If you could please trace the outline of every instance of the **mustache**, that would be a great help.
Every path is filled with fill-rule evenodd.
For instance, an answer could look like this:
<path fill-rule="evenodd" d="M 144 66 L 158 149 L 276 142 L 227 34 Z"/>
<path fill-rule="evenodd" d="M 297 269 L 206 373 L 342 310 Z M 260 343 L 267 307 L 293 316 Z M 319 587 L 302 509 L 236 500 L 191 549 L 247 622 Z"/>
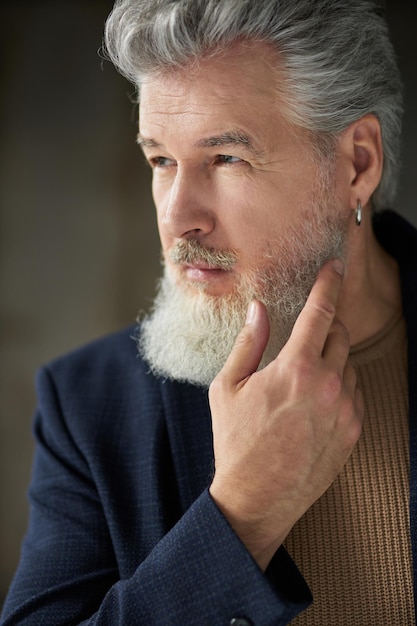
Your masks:
<path fill-rule="evenodd" d="M 214 269 L 231 270 L 237 260 L 237 254 L 232 250 L 221 250 L 205 246 L 198 241 L 190 239 L 191 240 L 181 240 L 170 250 L 169 255 L 170 260 L 175 264 L 183 264 L 187 263 L 191 264 L 204 263 Z"/>

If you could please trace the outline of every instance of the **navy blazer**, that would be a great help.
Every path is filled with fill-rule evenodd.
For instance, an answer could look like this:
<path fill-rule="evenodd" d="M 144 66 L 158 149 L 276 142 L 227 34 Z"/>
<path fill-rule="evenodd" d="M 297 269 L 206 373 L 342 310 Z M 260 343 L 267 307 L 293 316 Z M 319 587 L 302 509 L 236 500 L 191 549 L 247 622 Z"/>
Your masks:
<path fill-rule="evenodd" d="M 306 584 L 284 549 L 279 549 L 264 575 L 211 499 L 208 490 L 213 474 L 212 434 L 207 392 L 190 385 L 159 379 L 148 373 L 146 365 L 138 355 L 132 328 L 93 343 L 44 367 L 38 375 L 39 408 L 33 425 L 37 443 L 29 495 L 31 504 L 29 528 L 22 547 L 21 561 L 4 607 L 1 624 L 54 625 L 84 624 L 184 626 L 226 626 L 230 624 L 276 626 L 287 624 L 312 601 Z M 416 436 L 417 388 L 414 383 L 417 364 L 416 321 L 417 305 L 417 232 L 399 216 L 387 211 L 375 219 L 375 230 L 382 243 L 400 264 L 405 318 L 408 325 L 411 434 L 411 528 L 414 564 L 417 556 L 415 524 L 416 517 L 417 451 Z"/>

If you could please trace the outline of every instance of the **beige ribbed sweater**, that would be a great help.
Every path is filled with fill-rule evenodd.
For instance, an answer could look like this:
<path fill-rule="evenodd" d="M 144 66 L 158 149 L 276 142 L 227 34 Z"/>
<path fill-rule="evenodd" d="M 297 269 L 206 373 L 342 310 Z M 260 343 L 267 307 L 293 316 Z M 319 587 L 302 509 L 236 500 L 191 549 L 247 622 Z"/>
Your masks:
<path fill-rule="evenodd" d="M 409 474 L 406 333 L 404 321 L 397 319 L 376 337 L 354 349 L 351 355 L 365 399 L 366 410 L 362 435 L 349 461 L 336 481 L 295 526 L 287 538 L 285 545 L 308 582 L 314 598 L 313 605 L 290 623 L 299 626 L 410 626 L 414 623 L 409 516 Z"/>

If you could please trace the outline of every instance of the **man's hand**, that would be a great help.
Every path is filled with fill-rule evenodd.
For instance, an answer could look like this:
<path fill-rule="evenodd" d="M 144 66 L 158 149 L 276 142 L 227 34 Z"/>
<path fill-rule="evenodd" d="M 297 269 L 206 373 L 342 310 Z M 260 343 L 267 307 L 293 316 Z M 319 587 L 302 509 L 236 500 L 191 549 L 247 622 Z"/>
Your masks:
<path fill-rule="evenodd" d="M 331 261 L 323 267 L 287 343 L 275 360 L 261 371 L 256 371 L 269 338 L 269 324 L 266 311 L 261 303 L 254 301 L 250 306 L 247 323 L 240 334 L 224 367 L 210 387 L 209 396 L 213 422 L 215 474 L 210 490 L 213 498 L 262 569 L 266 569 L 268 563 L 295 523 L 334 481 L 349 457 L 360 434 L 363 416 L 363 400 L 356 384 L 356 375 L 348 360 L 350 344 L 347 330 L 336 318 L 336 306 L 342 283 L 342 269 L 340 261 Z"/>

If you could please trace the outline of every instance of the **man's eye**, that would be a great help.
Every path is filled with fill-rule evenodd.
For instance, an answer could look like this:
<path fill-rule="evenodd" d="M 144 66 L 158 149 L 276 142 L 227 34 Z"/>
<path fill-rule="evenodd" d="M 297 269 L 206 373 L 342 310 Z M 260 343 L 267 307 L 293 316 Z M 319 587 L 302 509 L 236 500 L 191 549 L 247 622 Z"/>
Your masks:
<path fill-rule="evenodd" d="M 228 164 L 232 164 L 242 162 L 241 158 L 230 155 L 218 155 L 217 157 L 217 161 L 221 163 Z"/>
<path fill-rule="evenodd" d="M 175 165 L 175 161 L 166 157 L 154 157 L 149 160 L 150 164 L 153 168 L 162 168 L 171 167 L 169 166 Z"/>

